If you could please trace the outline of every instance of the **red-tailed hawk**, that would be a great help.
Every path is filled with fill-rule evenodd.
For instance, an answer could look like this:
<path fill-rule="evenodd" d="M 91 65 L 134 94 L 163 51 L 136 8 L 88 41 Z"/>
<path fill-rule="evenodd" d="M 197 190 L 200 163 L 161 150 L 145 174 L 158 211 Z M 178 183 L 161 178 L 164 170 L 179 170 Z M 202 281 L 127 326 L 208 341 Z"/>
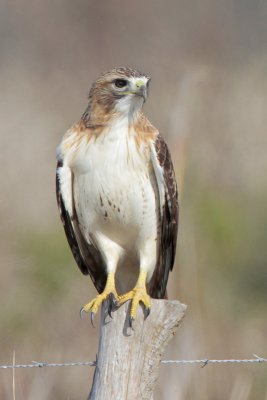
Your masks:
<path fill-rule="evenodd" d="M 57 199 L 66 235 L 74 257 L 80 269 L 85 275 L 89 274 L 98 292 L 98 296 L 81 309 L 86 312 L 91 311 L 91 319 L 104 300 L 109 298 L 118 306 L 131 299 L 130 322 L 134 319 L 140 301 L 149 313 L 151 303 L 150 298 L 164 298 L 169 272 L 173 268 L 176 246 L 178 223 L 178 200 L 177 189 L 171 157 L 165 142 L 157 130 L 143 114 L 142 107 L 147 95 L 149 77 L 135 70 L 128 68 L 117 68 L 103 74 L 92 86 L 89 96 L 89 104 L 80 121 L 73 126 L 64 136 L 58 148 L 57 183 Z"/>

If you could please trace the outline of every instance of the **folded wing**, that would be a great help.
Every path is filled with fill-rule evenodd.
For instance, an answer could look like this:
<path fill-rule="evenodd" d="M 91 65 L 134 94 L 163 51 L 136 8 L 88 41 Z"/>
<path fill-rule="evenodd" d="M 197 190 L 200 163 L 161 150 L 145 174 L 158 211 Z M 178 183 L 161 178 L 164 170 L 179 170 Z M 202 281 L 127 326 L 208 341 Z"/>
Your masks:
<path fill-rule="evenodd" d="M 178 229 L 178 213 L 179 209 L 178 204 L 178 193 L 172 161 L 167 145 L 162 137 L 159 134 L 151 150 L 151 158 L 156 178 L 158 191 L 157 195 L 159 203 L 159 221 L 158 244 L 158 254 L 156 267 L 148 288 L 149 295 L 154 298 L 164 298 L 166 294 L 166 289 L 169 273 L 173 268 L 176 250 L 176 246 Z"/>
<path fill-rule="evenodd" d="M 83 236 L 79 227 L 79 223 L 76 212 L 73 196 L 73 175 L 69 167 L 64 165 L 62 161 L 59 161 L 57 165 L 56 182 L 57 201 L 66 236 L 73 255 L 82 273 L 86 275 L 89 274 L 98 292 L 101 293 L 104 289 L 107 276 L 105 266 L 102 257 L 100 253 L 93 243 L 87 241 Z"/>

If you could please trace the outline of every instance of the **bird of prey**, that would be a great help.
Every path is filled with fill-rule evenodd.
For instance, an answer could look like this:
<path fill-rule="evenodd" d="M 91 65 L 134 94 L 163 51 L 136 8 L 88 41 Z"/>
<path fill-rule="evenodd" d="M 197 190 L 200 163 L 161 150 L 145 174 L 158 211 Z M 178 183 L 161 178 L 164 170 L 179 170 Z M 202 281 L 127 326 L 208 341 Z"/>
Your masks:
<path fill-rule="evenodd" d="M 130 321 L 135 320 L 138 304 L 142 303 L 148 314 L 151 306 L 151 297 L 158 299 L 166 297 L 166 288 L 169 272 L 173 268 L 176 246 L 178 223 L 178 192 L 172 163 L 168 147 L 156 128 L 151 124 L 142 111 L 143 104 L 147 98 L 149 77 L 131 68 L 123 67 L 114 69 L 101 75 L 93 84 L 89 94 L 89 104 L 79 122 L 73 125 L 64 136 L 57 150 L 57 197 L 59 208 L 67 239 L 75 259 L 82 273 L 90 276 L 99 294 L 91 301 L 83 307 L 81 311 L 90 312 L 92 319 L 104 300 L 109 299 L 118 306 L 131 299 Z"/>

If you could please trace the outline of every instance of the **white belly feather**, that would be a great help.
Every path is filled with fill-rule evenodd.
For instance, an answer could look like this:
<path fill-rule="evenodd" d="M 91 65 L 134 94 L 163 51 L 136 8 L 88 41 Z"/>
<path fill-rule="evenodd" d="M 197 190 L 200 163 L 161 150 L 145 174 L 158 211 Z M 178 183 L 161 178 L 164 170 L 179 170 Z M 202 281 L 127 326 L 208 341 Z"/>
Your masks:
<path fill-rule="evenodd" d="M 149 149 L 139 149 L 135 141 L 134 135 L 129 133 L 127 124 L 122 123 L 118 126 L 114 127 L 108 132 L 103 134 L 96 139 L 92 139 L 88 142 L 85 140 L 81 142 L 77 153 L 70 166 L 74 175 L 73 185 L 75 206 L 81 230 L 85 238 L 89 241 L 93 238 L 105 258 L 108 271 L 115 270 L 120 267 L 117 275 L 124 274 L 126 266 L 129 274 L 135 277 L 129 280 L 130 286 L 139 272 L 139 267 L 147 270 L 149 281 L 155 268 L 157 252 L 157 208 L 155 194 L 155 179 L 153 169 L 151 165 Z M 122 281 L 126 282 L 124 276 Z"/>

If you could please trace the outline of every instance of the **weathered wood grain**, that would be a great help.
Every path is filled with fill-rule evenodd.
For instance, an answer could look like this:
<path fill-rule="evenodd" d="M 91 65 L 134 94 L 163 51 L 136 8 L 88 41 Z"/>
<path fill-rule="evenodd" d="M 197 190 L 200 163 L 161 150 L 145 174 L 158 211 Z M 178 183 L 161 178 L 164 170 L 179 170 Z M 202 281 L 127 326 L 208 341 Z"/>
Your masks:
<path fill-rule="evenodd" d="M 152 300 L 152 304 L 151 313 L 145 321 L 142 307 L 138 307 L 138 314 L 133 326 L 133 331 L 129 326 L 128 318 L 129 312 L 129 303 L 126 303 L 112 314 L 112 319 L 107 315 L 107 303 L 102 306 L 101 319 L 100 336 L 97 363 L 92 388 L 88 400 L 153 400 L 153 391 L 159 372 L 160 363 L 165 347 L 175 333 L 185 313 L 186 306 L 178 301 L 156 300 Z"/>

